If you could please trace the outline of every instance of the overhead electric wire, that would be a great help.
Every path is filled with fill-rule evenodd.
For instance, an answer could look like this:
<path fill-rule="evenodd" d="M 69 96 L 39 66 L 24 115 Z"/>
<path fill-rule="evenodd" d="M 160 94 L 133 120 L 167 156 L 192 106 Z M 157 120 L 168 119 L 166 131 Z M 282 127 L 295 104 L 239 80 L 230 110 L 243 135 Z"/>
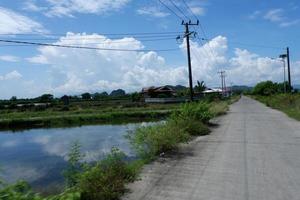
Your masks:
<path fill-rule="evenodd" d="M 29 42 L 13 40 L 4 40 L 0 39 L 0 42 L 17 44 L 21 44 L 32 45 L 41 46 L 58 47 L 63 48 L 82 49 L 93 50 L 112 51 L 116 51 L 135 52 L 144 52 L 155 51 L 160 52 L 171 51 L 175 51 L 179 50 L 179 48 L 173 49 L 128 49 L 110 48 L 103 48 L 95 47 L 79 46 L 67 45 L 51 44 L 47 43 Z"/>
<path fill-rule="evenodd" d="M 135 42 L 133 41 L 108 41 L 104 42 L 97 42 L 89 43 L 91 42 L 85 43 L 86 42 L 80 43 L 69 43 L 66 45 L 93 45 L 110 44 L 127 44 Z M 143 40 L 139 40 L 136 42 L 150 42 L 163 41 L 172 40 L 176 39 L 173 37 L 169 37 L 171 38 L 161 38 L 155 39 Z M 29 46 L 27 45 L 1 45 L 0 43 L 0 46 Z M 23 41 L 25 40 L 20 40 Z"/>
<path fill-rule="evenodd" d="M 173 10 L 166 4 L 161 0 L 158 0 L 159 2 L 171 12 L 181 20 L 185 20 L 181 17 Z"/>
<path fill-rule="evenodd" d="M 102 41 L 115 39 L 116 40 L 121 40 L 126 38 L 100 38 L 86 37 L 82 36 L 84 37 L 79 37 L 61 38 L 25 38 L 27 37 L 17 38 L 19 37 L 13 38 L 19 40 L 36 41 L 40 40 L 45 41 L 52 41 L 59 40 L 63 41 L 72 40 L 98 40 Z M 175 39 L 178 35 L 173 34 L 171 35 L 155 35 L 151 36 L 147 35 L 148 36 L 141 36 L 133 37 L 131 38 L 138 39 L 144 39 L 142 38 L 149 39 L 154 39 L 158 38 L 160 39 L 174 37 Z M 0 37 L 0 39 L 6 39 L 8 40 L 12 38 L 10 38 L 4 37 Z M 127 38 L 129 38 L 128 36 Z"/>
<path fill-rule="evenodd" d="M 82 36 L 89 36 L 97 34 L 100 35 L 115 35 L 117 36 L 130 35 L 134 36 L 139 35 L 158 35 L 173 34 L 177 34 L 182 32 L 171 31 L 169 32 L 149 32 L 131 33 L 100 33 L 94 32 L 96 33 L 91 33 L 88 35 L 79 35 Z M 41 36 L 66 36 L 66 33 L 58 33 L 54 34 L 48 33 L 14 33 L 2 33 L 1 35 L 9 35 L 13 36 L 17 35 L 30 36 L 40 35 Z M 76 34 L 75 32 L 74 34 Z"/>
<path fill-rule="evenodd" d="M 190 20 L 189 16 L 188 18 L 187 16 L 177 5 L 172 1 L 174 0 L 169 0 L 174 7 L 188 20 Z"/>

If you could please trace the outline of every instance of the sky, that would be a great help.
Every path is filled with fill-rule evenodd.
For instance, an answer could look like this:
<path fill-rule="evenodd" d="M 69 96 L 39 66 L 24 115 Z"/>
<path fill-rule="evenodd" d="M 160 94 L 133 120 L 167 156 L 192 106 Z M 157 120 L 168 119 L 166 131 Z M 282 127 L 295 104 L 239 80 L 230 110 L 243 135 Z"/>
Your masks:
<path fill-rule="evenodd" d="M 178 35 L 184 36 L 184 28 L 181 24 L 182 20 L 191 20 L 195 23 L 198 18 L 201 26 L 193 26 L 190 30 L 198 33 L 191 40 L 193 79 L 195 84 L 197 80 L 204 81 L 208 87 L 219 87 L 221 82 L 218 72 L 222 70 L 226 71 L 227 85 L 245 85 L 254 86 L 257 82 L 266 80 L 283 81 L 283 62 L 277 57 L 285 52 L 286 47 L 290 47 L 292 80 L 292 84 L 300 84 L 300 13 L 300 3 L 295 0 L 280 1 L 276 0 L 226 0 L 156 0 L 4 0 L 0 1 L 0 40 L 6 40 L 36 42 L 51 44 L 99 48 L 93 50 L 64 48 L 47 46 L 25 45 L 0 42 L 0 99 L 8 99 L 14 96 L 21 98 L 35 97 L 45 93 L 50 93 L 56 96 L 79 94 L 86 92 L 108 92 L 122 87 L 128 92 L 140 91 L 144 87 L 166 85 L 188 85 L 188 72 L 185 39 L 176 40 Z M 127 49 L 131 51 L 115 51 Z"/>

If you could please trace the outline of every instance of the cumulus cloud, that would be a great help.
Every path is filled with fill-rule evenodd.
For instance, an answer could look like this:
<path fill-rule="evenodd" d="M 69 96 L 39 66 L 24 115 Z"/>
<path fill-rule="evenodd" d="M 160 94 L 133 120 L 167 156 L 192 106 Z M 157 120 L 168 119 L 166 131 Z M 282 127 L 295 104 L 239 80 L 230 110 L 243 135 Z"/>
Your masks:
<path fill-rule="evenodd" d="M 15 70 L 13 71 L 1 76 L 0 74 L 0 81 L 11 80 L 15 79 L 19 79 L 23 77 L 22 76 L 18 71 Z"/>
<path fill-rule="evenodd" d="M 249 19 L 254 19 L 261 18 L 263 19 L 279 25 L 281 27 L 287 27 L 299 24 L 300 23 L 300 19 L 289 19 L 286 15 L 286 10 L 285 10 L 281 8 L 276 8 L 278 9 L 272 9 L 265 12 L 261 11 L 258 10 L 252 13 L 249 17 Z"/>
<path fill-rule="evenodd" d="M 157 17 L 160 18 L 165 17 L 170 15 L 169 13 L 161 11 L 158 7 L 152 6 L 148 7 L 144 7 L 137 10 L 137 13 L 141 15 L 145 15 L 153 17 Z"/>
<path fill-rule="evenodd" d="M 26 33 L 37 32 L 42 33 L 46 32 L 46 31 L 43 26 L 39 23 L 27 17 L 9 9 L 4 8 L 0 6 L 0 34 L 15 34 Z"/>
<path fill-rule="evenodd" d="M 0 56 L 0 58 L 1 61 L 12 62 L 16 62 L 20 61 L 20 58 L 15 56 L 9 55 L 4 55 Z"/>
<path fill-rule="evenodd" d="M 59 17 L 67 16 L 68 17 L 74 17 L 75 12 L 76 13 L 93 14 L 102 14 L 107 13 L 111 11 L 117 11 L 122 8 L 130 2 L 130 0 L 63 0 L 65 1 L 57 0 L 45 0 L 41 2 L 45 4 L 48 6 L 41 6 L 34 0 L 27 0 L 25 3 L 24 8 L 25 10 L 38 11 L 43 11 L 47 16 L 54 17 L 54 16 Z"/>
<path fill-rule="evenodd" d="M 124 88 L 129 91 L 140 90 L 143 86 L 167 84 L 186 83 L 186 71 L 185 67 L 181 67 L 174 69 L 166 65 L 165 59 L 156 52 L 131 52 L 115 51 L 64 49 L 52 47 L 39 47 L 40 54 L 28 59 L 31 62 L 48 63 L 51 68 L 51 87 L 55 92 L 60 94 L 67 93 L 75 93 L 87 91 L 111 90 L 120 88 Z M 96 34 L 90 35 L 69 33 L 66 36 L 61 38 L 56 44 L 66 45 L 73 44 L 75 39 L 80 46 L 91 46 L 101 48 L 128 49 L 133 49 L 142 50 L 144 47 L 142 43 L 134 38 L 110 39 L 104 36 Z"/>

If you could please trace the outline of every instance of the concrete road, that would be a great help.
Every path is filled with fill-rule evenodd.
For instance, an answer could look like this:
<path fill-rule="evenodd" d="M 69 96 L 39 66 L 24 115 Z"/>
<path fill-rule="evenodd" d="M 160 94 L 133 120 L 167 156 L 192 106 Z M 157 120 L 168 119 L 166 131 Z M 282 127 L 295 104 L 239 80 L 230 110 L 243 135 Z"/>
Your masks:
<path fill-rule="evenodd" d="M 271 109 L 258 102 L 246 97 L 242 97 L 240 101 L 231 106 L 230 112 L 226 115 L 217 119 L 219 126 L 214 128 L 211 135 L 199 138 L 182 148 L 179 154 L 170 158 L 162 159 L 152 164 L 145 167 L 140 180 L 128 186 L 132 192 L 125 196 L 124 199 L 137 200 L 234 200 L 300 200 L 300 122 L 291 119 L 281 112 Z"/>

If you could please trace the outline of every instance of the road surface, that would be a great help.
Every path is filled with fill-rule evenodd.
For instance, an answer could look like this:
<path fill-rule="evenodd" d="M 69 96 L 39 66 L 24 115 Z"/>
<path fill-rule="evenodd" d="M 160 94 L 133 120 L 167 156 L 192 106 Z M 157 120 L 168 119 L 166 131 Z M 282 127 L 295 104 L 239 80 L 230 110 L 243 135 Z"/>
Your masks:
<path fill-rule="evenodd" d="M 240 101 L 232 105 L 228 114 L 217 119 L 219 126 L 215 127 L 210 136 L 200 137 L 182 149 L 178 155 L 157 161 L 152 164 L 145 167 L 140 180 L 128 186 L 132 193 L 127 194 L 123 199 L 138 200 L 255 200 L 300 200 L 300 122 L 291 119 L 281 112 L 271 109 L 258 102 L 246 97 L 242 97 Z"/>

